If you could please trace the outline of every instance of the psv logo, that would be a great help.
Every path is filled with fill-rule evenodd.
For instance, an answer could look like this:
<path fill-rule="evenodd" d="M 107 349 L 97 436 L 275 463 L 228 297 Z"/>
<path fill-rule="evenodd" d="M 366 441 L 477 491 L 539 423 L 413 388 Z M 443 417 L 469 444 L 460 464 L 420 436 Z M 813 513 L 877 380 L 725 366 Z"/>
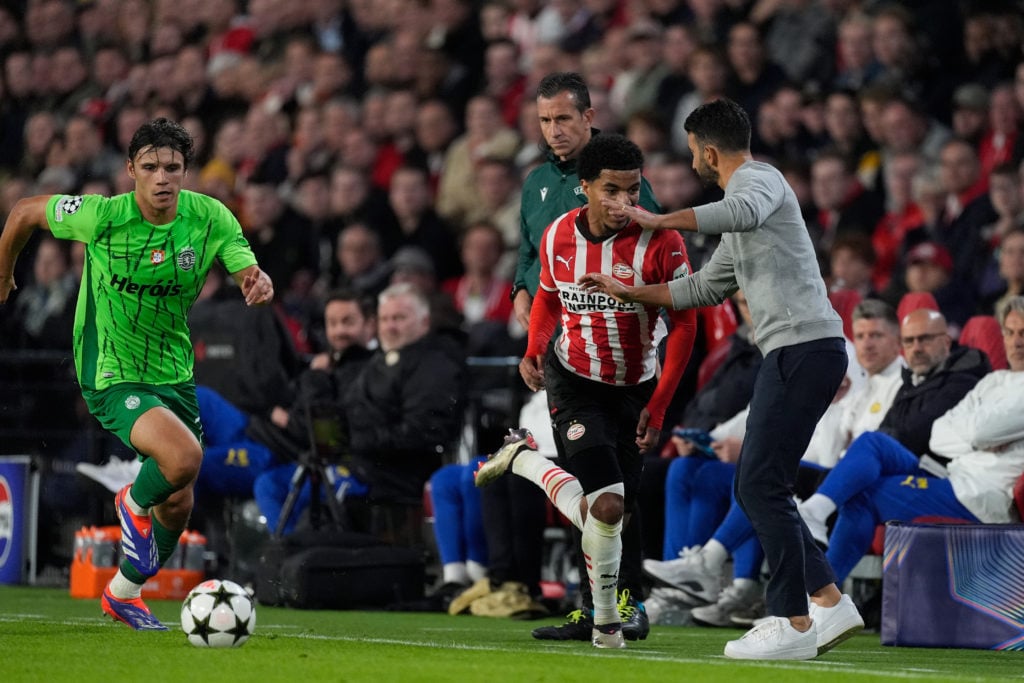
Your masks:
<path fill-rule="evenodd" d="M 613 276 L 621 280 L 629 279 L 634 275 L 633 269 L 628 265 L 622 262 L 614 264 L 612 271 Z"/>

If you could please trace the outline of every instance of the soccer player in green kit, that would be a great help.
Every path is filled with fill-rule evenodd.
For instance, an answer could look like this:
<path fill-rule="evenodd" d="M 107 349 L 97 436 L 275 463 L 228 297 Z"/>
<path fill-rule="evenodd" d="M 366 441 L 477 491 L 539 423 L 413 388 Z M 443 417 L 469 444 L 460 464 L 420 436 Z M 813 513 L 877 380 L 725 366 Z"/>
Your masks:
<path fill-rule="evenodd" d="M 274 285 L 258 265 L 235 217 L 215 198 L 181 189 L 193 153 L 193 142 L 185 128 L 162 117 L 139 127 L 128 146 L 127 172 L 135 182 L 135 191 L 113 197 L 56 195 L 25 198 L 15 204 L 0 236 L 0 303 L 5 303 L 15 286 L 13 275 L 16 258 L 37 226 L 49 230 L 57 237 L 85 242 L 86 256 L 74 327 L 74 351 L 78 378 L 87 407 L 102 425 L 139 453 L 144 463 L 134 483 L 119 491 L 114 501 L 122 528 L 122 544 L 126 557 L 100 599 L 103 612 L 137 630 L 166 630 L 141 600 L 141 587 L 173 552 L 193 508 L 193 486 L 203 458 L 201 429 L 193 378 L 194 358 L 186 318 L 215 259 L 233 275 L 248 305 L 270 303 Z"/>

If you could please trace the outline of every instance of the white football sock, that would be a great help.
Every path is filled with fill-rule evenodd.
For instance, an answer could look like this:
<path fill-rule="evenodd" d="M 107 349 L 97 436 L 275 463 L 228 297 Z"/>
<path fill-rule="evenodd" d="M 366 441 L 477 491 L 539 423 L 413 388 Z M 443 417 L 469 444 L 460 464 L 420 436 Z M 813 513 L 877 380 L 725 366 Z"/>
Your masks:
<path fill-rule="evenodd" d="M 472 560 L 468 560 L 466 563 L 466 568 L 470 581 L 474 583 L 488 576 L 488 570 L 487 566 Z"/>
<path fill-rule="evenodd" d="M 588 578 L 590 582 L 594 607 L 594 623 L 598 625 L 617 623 L 621 621 L 617 608 L 616 594 L 618 583 L 618 575 L 622 549 L 621 537 L 622 520 L 615 524 L 608 524 L 596 519 L 593 515 L 588 515 L 582 529 L 582 550 L 586 559 Z"/>
<path fill-rule="evenodd" d="M 133 513 L 140 516 L 144 516 L 150 514 L 150 509 L 146 507 L 143 507 L 137 503 L 132 494 L 133 489 L 129 489 L 124 498 L 126 505 Z"/>
<path fill-rule="evenodd" d="M 837 508 L 836 504 L 829 498 L 816 492 L 804 502 L 797 505 L 798 511 L 812 537 L 818 542 L 824 544 L 828 543 L 827 519 Z"/>
<path fill-rule="evenodd" d="M 583 490 L 577 479 L 549 459 L 532 450 L 527 449 L 519 453 L 513 461 L 511 469 L 516 474 L 532 482 L 544 490 L 548 497 L 556 507 L 573 525 L 582 530 L 584 525 L 580 508 L 580 503 L 583 497 Z"/>
<path fill-rule="evenodd" d="M 467 569 L 466 563 L 462 562 L 452 562 L 450 563 L 445 563 L 442 568 L 442 582 L 446 584 L 449 583 L 455 583 L 464 585 L 468 585 L 470 581 Z"/>
<path fill-rule="evenodd" d="M 116 598 L 123 600 L 128 600 L 141 597 L 142 584 L 137 584 L 131 581 L 118 569 L 117 573 L 113 577 L 109 585 L 110 593 Z"/>
<path fill-rule="evenodd" d="M 713 573 L 720 574 L 729 554 L 725 546 L 715 539 L 711 539 L 702 547 L 701 552 L 702 557 L 705 568 Z"/>

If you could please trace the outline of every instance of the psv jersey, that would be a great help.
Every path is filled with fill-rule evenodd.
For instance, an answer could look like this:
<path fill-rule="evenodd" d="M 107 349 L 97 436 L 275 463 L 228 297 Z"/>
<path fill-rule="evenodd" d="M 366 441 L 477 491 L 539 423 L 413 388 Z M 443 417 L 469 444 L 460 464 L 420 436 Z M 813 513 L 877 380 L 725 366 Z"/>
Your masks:
<path fill-rule="evenodd" d="M 557 294 L 562 306 L 561 333 L 554 345 L 554 351 L 562 365 L 579 376 L 614 385 L 634 385 L 652 378 L 656 369 L 656 351 L 655 328 L 658 322 L 659 308 L 636 303 L 623 305 L 604 293 L 588 293 L 576 284 L 579 277 L 589 272 L 609 274 L 628 286 L 662 283 L 690 275 L 689 263 L 682 237 L 674 230 L 643 230 L 634 222 L 616 234 L 599 241 L 580 231 L 577 223 L 586 224 L 587 206 L 566 213 L 548 227 L 541 242 L 541 263 L 540 288 Z"/>
<path fill-rule="evenodd" d="M 47 204 L 47 222 L 54 236 L 86 243 L 85 263 L 74 322 L 74 349 L 77 373 L 82 388 L 99 390 L 125 381 L 167 385 L 192 380 L 194 358 L 187 325 L 188 314 L 216 257 L 230 274 L 257 263 L 234 215 L 221 203 L 211 197 L 183 190 L 179 196 L 178 214 L 173 222 L 158 227 L 143 219 L 132 192 L 108 198 L 97 195 L 76 196 L 54 195 Z"/>

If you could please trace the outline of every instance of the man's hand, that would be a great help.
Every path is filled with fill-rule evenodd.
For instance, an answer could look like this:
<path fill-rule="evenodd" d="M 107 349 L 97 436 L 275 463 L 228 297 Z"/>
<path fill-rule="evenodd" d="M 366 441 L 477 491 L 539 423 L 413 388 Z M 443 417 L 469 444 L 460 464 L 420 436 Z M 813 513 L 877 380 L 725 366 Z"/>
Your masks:
<path fill-rule="evenodd" d="M 578 283 L 585 292 L 601 292 L 609 295 L 621 303 L 632 303 L 632 299 L 630 293 L 632 288 L 623 284 L 609 275 L 595 272 L 585 274 L 579 278 Z"/>
<path fill-rule="evenodd" d="M 12 291 L 17 289 L 17 287 L 12 276 L 0 276 L 0 304 L 6 303 Z"/>
<path fill-rule="evenodd" d="M 636 442 L 642 454 L 657 446 L 660 438 L 660 432 L 659 430 L 649 426 L 650 416 L 648 411 L 645 407 L 641 412 L 638 421 L 636 432 Z"/>
<path fill-rule="evenodd" d="M 643 228 L 648 229 L 656 229 L 660 227 L 661 216 L 650 212 L 641 207 L 635 206 L 618 201 L 606 199 L 601 199 L 601 203 L 608 211 L 610 219 L 619 220 L 626 218 L 638 224 Z"/>
<path fill-rule="evenodd" d="M 742 440 L 735 437 L 727 437 L 720 441 L 713 441 L 710 446 L 720 461 L 726 463 L 736 463 L 739 459 L 742 446 Z"/>
<path fill-rule="evenodd" d="M 530 314 L 533 298 L 525 288 L 517 291 L 513 301 L 515 318 L 522 327 L 524 331 L 529 331 L 529 326 Z"/>
<path fill-rule="evenodd" d="M 282 429 L 287 427 L 290 415 L 286 409 L 280 406 L 274 406 L 271 412 L 270 419 L 273 424 Z"/>
<path fill-rule="evenodd" d="M 537 356 L 528 356 L 523 358 L 519 365 L 519 371 L 526 385 L 534 392 L 544 389 L 544 354 Z"/>
<path fill-rule="evenodd" d="M 272 282 L 268 275 L 260 269 L 256 269 L 246 275 L 241 285 L 241 290 L 247 305 L 255 305 L 268 303 L 273 300 L 274 290 Z"/>

